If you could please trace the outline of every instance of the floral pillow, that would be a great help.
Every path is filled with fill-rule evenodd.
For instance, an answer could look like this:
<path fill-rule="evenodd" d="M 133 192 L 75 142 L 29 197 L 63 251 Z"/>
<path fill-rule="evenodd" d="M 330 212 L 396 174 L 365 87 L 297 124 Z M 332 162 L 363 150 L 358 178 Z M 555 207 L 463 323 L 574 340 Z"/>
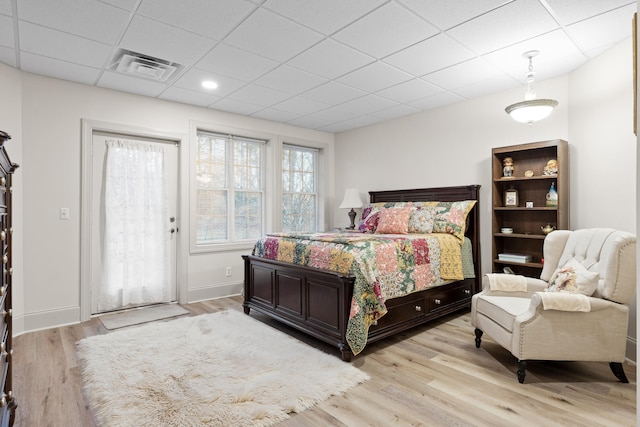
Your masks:
<path fill-rule="evenodd" d="M 411 202 L 380 202 L 371 204 L 363 209 L 362 218 L 361 222 L 358 228 L 361 233 L 375 233 L 380 219 L 379 215 L 381 211 L 390 208 L 410 206 Z"/>
<path fill-rule="evenodd" d="M 545 292 L 559 292 L 583 294 L 587 296 L 591 296 L 597 288 L 599 277 L 599 273 L 589 271 L 576 260 L 572 257 L 564 266 L 557 269 L 553 274 L 548 285 L 545 289 Z"/>
<path fill-rule="evenodd" d="M 446 202 L 433 202 L 435 207 L 438 211 L 435 218 L 433 229 L 433 233 L 447 233 L 452 234 L 458 238 L 462 242 L 466 228 L 466 219 L 469 213 L 476 203 L 476 200 L 464 200 L 466 201 Z"/>
<path fill-rule="evenodd" d="M 432 233 L 436 214 L 437 211 L 432 207 L 422 206 L 417 206 L 412 209 L 408 226 L 408 233 L 419 233 L 421 234 Z"/>
<path fill-rule="evenodd" d="M 401 208 L 389 208 L 381 210 L 379 214 L 380 219 L 379 220 L 375 233 L 382 234 L 407 234 L 408 230 L 409 220 L 411 213 L 411 207 L 403 207 Z"/>

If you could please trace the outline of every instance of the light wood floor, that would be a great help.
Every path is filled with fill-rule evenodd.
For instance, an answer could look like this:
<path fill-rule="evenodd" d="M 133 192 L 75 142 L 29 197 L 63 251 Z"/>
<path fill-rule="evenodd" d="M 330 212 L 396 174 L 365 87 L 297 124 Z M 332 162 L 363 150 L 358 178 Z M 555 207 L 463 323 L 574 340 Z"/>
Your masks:
<path fill-rule="evenodd" d="M 399 336 L 371 344 L 352 363 L 370 375 L 371 379 L 341 396 L 335 396 L 311 409 L 300 414 L 294 414 L 279 426 L 604 426 L 636 426 L 636 366 L 627 362 L 624 366 L 630 384 L 619 383 L 606 363 L 580 362 L 529 362 L 525 384 L 519 384 L 516 378 L 516 363 L 513 357 L 485 335 L 481 349 L 476 349 L 468 312 L 463 311 L 436 322 L 416 328 Z M 16 426 L 92 427 L 96 425 L 83 395 L 75 342 L 85 337 L 108 332 L 97 318 L 81 324 L 25 334 L 14 340 L 14 390 L 18 405 Z M 184 305 L 194 315 L 227 309 L 242 310 L 240 296 Z M 251 315 L 299 337 L 300 335 L 281 325 L 253 313 Z M 336 351 L 312 339 L 304 338 L 310 344 L 337 355 Z M 242 363 L 242 355 L 238 355 L 239 370 Z"/>

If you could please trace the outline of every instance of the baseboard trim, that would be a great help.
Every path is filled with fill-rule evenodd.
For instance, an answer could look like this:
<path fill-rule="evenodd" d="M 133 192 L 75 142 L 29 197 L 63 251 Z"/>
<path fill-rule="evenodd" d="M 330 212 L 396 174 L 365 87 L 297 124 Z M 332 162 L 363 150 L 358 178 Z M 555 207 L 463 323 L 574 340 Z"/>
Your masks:
<path fill-rule="evenodd" d="M 13 336 L 18 336 L 24 333 L 32 332 L 80 323 L 80 306 L 68 307 L 52 310 L 31 313 L 15 317 L 13 325 Z"/>
<path fill-rule="evenodd" d="M 627 336 L 626 356 L 626 359 L 634 363 L 637 363 L 637 341 L 635 338 Z"/>
<path fill-rule="evenodd" d="M 203 301 L 235 295 L 242 294 L 243 282 L 239 282 L 237 283 L 232 283 L 199 288 L 195 289 L 190 289 L 187 294 L 187 299 L 188 303 L 191 303 Z"/>

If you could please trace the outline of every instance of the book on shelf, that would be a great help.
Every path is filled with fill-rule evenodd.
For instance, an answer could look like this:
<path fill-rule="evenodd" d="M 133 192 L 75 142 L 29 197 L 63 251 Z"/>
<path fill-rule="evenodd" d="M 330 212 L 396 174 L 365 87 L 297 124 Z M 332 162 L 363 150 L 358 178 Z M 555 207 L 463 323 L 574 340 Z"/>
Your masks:
<path fill-rule="evenodd" d="M 500 253 L 497 258 L 501 261 L 515 262 L 520 263 L 524 263 L 531 262 L 532 260 L 532 256 L 530 255 L 519 254 L 509 253 Z"/>

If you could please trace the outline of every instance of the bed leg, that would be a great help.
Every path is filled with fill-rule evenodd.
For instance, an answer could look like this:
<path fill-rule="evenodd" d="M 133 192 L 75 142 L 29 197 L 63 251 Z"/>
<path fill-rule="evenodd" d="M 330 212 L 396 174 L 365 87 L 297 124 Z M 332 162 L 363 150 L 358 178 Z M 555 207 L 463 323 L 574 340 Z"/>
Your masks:
<path fill-rule="evenodd" d="M 341 357 L 343 361 L 347 362 L 351 362 L 353 354 L 350 350 L 341 350 Z"/>
<path fill-rule="evenodd" d="M 244 306 L 243 309 L 245 314 L 248 315 L 250 314 L 250 307 L 246 306 Z"/>

